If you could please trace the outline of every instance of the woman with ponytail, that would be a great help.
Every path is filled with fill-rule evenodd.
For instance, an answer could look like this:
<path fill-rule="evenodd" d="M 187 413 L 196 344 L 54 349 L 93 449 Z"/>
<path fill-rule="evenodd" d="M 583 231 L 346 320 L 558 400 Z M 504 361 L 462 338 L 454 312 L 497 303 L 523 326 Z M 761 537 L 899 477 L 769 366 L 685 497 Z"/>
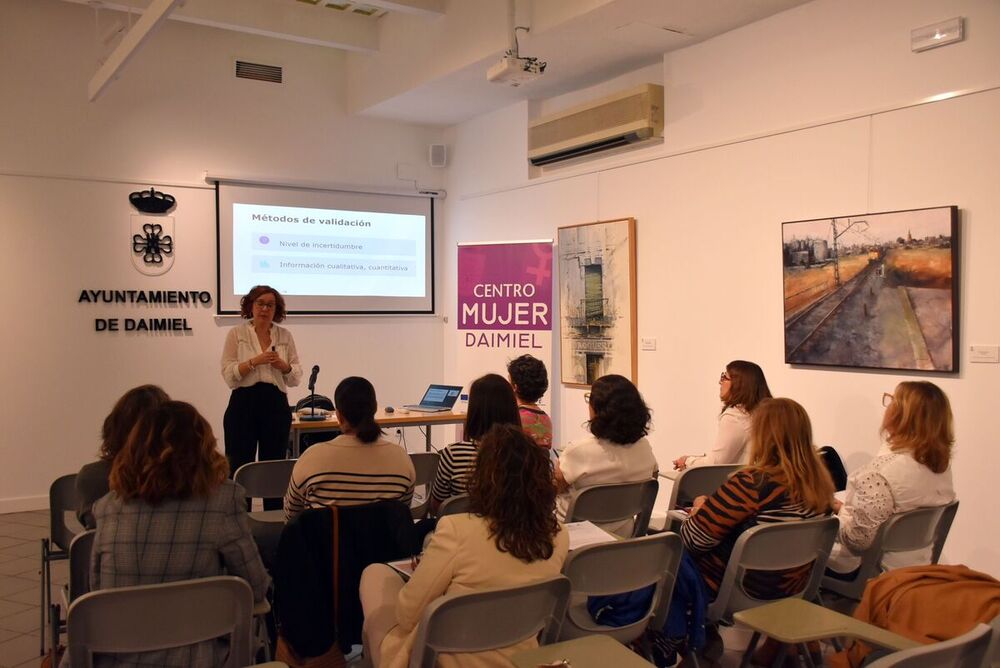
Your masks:
<path fill-rule="evenodd" d="M 399 500 L 408 504 L 413 492 L 415 474 L 411 459 L 402 447 L 382 438 L 382 431 L 375 421 L 377 402 L 374 387 L 367 379 L 359 377 L 348 377 L 340 382 L 334 393 L 335 410 L 342 434 L 333 440 L 311 446 L 296 462 L 284 501 L 285 517 L 289 519 L 306 509 L 330 506 L 362 505 L 382 500 Z"/>
<path fill-rule="evenodd" d="M 226 574 L 241 577 L 250 584 L 256 602 L 264 601 L 270 581 L 250 532 L 245 503 L 245 489 L 227 478 L 229 466 L 225 457 L 217 451 L 217 441 L 208 423 L 191 404 L 178 401 L 166 401 L 140 415 L 112 464 L 109 483 L 111 491 L 92 506 L 96 525 L 89 585 L 94 590 L 171 582 Z M 208 640 L 196 644 L 142 653 L 97 654 L 92 665 L 101 668 L 108 666 L 217 666 L 225 664 L 229 644 L 220 640 Z"/>

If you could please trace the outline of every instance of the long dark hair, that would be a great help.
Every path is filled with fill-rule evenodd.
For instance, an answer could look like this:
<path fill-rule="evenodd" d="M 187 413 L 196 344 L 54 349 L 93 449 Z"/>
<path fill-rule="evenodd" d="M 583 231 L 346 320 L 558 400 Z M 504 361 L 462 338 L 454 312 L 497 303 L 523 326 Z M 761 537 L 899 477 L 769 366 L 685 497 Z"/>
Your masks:
<path fill-rule="evenodd" d="M 552 468 L 547 451 L 540 447 L 517 426 L 499 424 L 492 427 L 481 439 L 474 468 L 470 473 L 467 486 L 472 511 L 487 520 L 490 534 L 498 549 L 528 563 L 550 558 L 554 551 L 554 539 L 559 531 L 559 525 L 554 513 L 556 493 L 552 480 Z"/>
<path fill-rule="evenodd" d="M 763 372 L 760 366 L 752 362 L 741 360 L 732 360 L 726 367 L 726 371 L 730 378 L 731 384 L 729 392 L 724 401 L 723 411 L 730 407 L 740 407 L 748 413 L 752 413 L 761 401 L 772 397 Z"/>
<path fill-rule="evenodd" d="M 111 462 L 124 446 L 132 429 L 144 414 L 151 412 L 171 399 L 163 389 L 155 385 L 141 385 L 127 391 L 116 403 L 104 420 L 101 433 L 100 459 Z"/>
<path fill-rule="evenodd" d="M 140 499 L 155 506 L 165 500 L 207 496 L 226 479 L 229 469 L 227 460 L 216 448 L 216 439 L 209 424 L 190 403 L 168 400 L 142 417 L 132 430 L 125 446 L 114 460 L 109 478 L 109 486 L 123 500 Z"/>
<path fill-rule="evenodd" d="M 377 408 L 377 401 L 374 387 L 367 379 L 357 376 L 344 378 L 337 386 L 334 393 L 334 401 L 335 407 L 353 428 L 358 439 L 365 443 L 371 443 L 377 440 L 383 432 L 377 424 L 374 418 Z"/>
<path fill-rule="evenodd" d="M 507 380 L 496 374 L 487 374 L 474 381 L 470 387 L 468 408 L 465 429 L 465 438 L 469 441 L 478 441 L 495 424 L 521 425 L 520 415 L 513 389 Z"/>
<path fill-rule="evenodd" d="M 637 389 L 631 381 L 621 375 L 612 374 L 599 377 L 591 387 L 589 403 L 594 412 L 594 416 L 588 424 L 592 435 L 619 445 L 628 445 L 637 441 L 648 434 L 651 420 L 651 412 Z"/>

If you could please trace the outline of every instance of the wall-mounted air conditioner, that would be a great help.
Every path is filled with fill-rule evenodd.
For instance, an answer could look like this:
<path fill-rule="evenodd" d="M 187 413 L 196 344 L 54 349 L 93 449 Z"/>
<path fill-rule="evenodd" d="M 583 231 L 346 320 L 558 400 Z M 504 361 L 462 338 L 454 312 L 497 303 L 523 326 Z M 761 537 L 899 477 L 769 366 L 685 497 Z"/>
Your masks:
<path fill-rule="evenodd" d="M 661 136 L 663 132 L 663 86 L 646 84 L 635 88 L 528 122 L 528 158 L 532 165 L 542 166 L 597 153 Z"/>

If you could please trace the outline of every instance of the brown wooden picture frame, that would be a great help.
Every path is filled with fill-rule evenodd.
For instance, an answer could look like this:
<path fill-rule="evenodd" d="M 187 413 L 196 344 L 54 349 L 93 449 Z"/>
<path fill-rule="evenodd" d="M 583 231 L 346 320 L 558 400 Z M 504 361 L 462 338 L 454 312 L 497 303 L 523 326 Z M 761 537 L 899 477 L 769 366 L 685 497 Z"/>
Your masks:
<path fill-rule="evenodd" d="M 636 219 L 631 217 L 558 227 L 557 249 L 559 280 L 560 361 L 561 381 L 565 386 L 587 388 L 599 377 L 608 374 L 620 374 L 637 383 L 638 350 L 637 329 Z"/>

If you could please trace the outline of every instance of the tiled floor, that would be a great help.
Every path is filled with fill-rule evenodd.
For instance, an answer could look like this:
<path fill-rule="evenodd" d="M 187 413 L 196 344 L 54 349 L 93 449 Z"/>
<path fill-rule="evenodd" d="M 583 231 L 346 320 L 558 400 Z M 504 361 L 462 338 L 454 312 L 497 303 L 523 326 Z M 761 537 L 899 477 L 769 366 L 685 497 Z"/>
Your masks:
<path fill-rule="evenodd" d="M 48 535 L 49 518 L 48 511 L 32 511 L 21 513 L 0 515 L 0 668 L 11 668 L 15 666 L 39 666 L 39 621 L 40 539 Z M 53 583 L 57 585 L 65 584 L 68 574 L 68 562 L 62 561 L 52 563 Z"/>

